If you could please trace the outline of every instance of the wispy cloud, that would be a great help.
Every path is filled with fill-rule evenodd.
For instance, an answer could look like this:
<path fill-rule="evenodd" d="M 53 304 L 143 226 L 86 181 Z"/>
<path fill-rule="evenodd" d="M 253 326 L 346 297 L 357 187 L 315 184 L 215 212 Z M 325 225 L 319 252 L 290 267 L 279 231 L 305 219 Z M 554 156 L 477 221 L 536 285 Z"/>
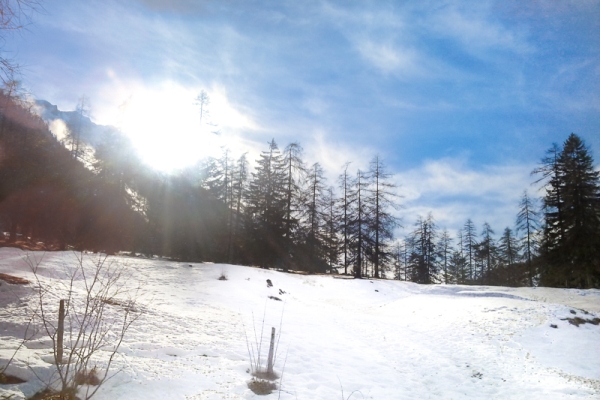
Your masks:
<path fill-rule="evenodd" d="M 379 43 L 373 40 L 363 39 L 357 43 L 358 50 L 363 57 L 384 73 L 394 73 L 406 78 L 422 75 L 425 73 L 425 68 L 423 68 L 423 61 L 418 52 L 413 49 L 407 48 L 401 48 L 388 43 Z"/>
<path fill-rule="evenodd" d="M 461 7 L 452 5 L 441 9 L 436 13 L 432 14 L 426 21 L 432 32 L 442 37 L 450 38 L 458 42 L 464 50 L 482 57 L 484 52 L 492 52 L 500 50 L 510 51 L 519 54 L 526 54 L 535 50 L 527 38 L 526 32 L 514 26 L 502 25 L 495 17 L 495 13 L 489 3 L 484 2 L 477 5 L 469 2 Z"/>
<path fill-rule="evenodd" d="M 210 0 L 136 0 L 140 3 L 152 10 L 160 12 L 173 12 L 185 14 L 194 14 L 204 12 L 206 11 L 211 2 Z"/>

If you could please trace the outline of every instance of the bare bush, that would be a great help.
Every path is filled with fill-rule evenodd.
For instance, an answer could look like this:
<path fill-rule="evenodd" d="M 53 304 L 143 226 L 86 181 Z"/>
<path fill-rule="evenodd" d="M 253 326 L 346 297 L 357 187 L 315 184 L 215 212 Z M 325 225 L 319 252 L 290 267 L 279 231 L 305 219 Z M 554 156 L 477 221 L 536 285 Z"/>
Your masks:
<path fill-rule="evenodd" d="M 130 286 L 124 264 L 109 260 L 107 256 L 86 256 L 76 253 L 76 262 L 72 265 L 67 265 L 65 279 L 49 281 L 43 278 L 39 267 L 40 263 L 28 256 L 27 261 L 33 272 L 37 286 L 38 298 L 37 302 L 39 323 L 52 342 L 54 362 L 56 370 L 50 382 L 47 382 L 48 388 L 56 391 L 62 398 L 69 399 L 81 396 L 86 399 L 90 399 L 104 382 L 115 373 L 110 374 L 112 364 L 127 331 L 140 315 L 136 307 L 136 302 L 139 297 L 139 286 Z M 56 306 L 64 299 L 64 322 L 57 321 Z M 59 325 L 64 325 L 64 335 L 61 330 Z M 64 349 L 60 345 L 64 340 Z"/>

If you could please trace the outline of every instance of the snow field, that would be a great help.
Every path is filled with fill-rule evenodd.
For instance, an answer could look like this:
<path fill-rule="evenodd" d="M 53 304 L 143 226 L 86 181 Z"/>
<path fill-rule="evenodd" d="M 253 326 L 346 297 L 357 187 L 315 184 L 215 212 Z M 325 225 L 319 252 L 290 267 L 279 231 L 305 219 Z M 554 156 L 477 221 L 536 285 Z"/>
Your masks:
<path fill-rule="evenodd" d="M 395 281 L 335 279 L 330 276 L 306 276 L 232 265 L 178 263 L 173 261 L 110 257 L 112 261 L 126 263 L 131 276 L 130 283 L 142 282 L 141 316 L 128 333 L 120 349 L 115 368 L 122 370 L 102 386 L 95 399 L 258 399 L 247 387 L 250 365 L 247 344 L 259 343 L 264 320 L 262 355 L 265 365 L 271 326 L 280 331 L 275 371 L 283 374 L 280 393 L 270 394 L 266 399 L 335 399 L 352 395 L 351 399 L 567 399 L 592 399 L 600 397 L 600 326 L 586 324 L 576 327 L 561 319 L 576 316 L 592 318 L 600 315 L 600 290 L 566 290 L 546 288 L 517 288 L 422 285 Z M 32 285 L 20 286 L 0 283 L 0 366 L 11 356 L 26 322 L 27 306 L 35 303 Z M 20 350 L 8 371 L 29 380 L 23 385 L 0 385 L 0 397 L 12 393 L 15 400 L 32 394 L 40 385 L 32 371 L 43 377 L 50 369 L 51 342 L 41 337 Z M 39 272 L 48 283 L 58 285 L 74 257 L 70 252 L 45 253 Z M 22 260 L 24 252 L 3 247 L 0 251 L 0 271 L 29 279 L 33 276 Z M 217 280 L 223 271 L 229 280 Z M 266 279 L 273 281 L 273 287 L 267 287 Z M 267 298 L 276 295 L 282 302 Z"/>

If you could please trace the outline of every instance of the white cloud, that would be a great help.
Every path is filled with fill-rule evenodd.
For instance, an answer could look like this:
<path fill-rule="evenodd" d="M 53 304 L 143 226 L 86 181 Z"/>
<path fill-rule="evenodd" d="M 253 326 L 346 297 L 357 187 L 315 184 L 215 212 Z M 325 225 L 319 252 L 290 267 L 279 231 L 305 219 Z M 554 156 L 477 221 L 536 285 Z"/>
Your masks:
<path fill-rule="evenodd" d="M 531 180 L 530 173 L 534 166 L 529 164 L 489 166 L 476 170 L 469 167 L 463 160 L 454 159 L 429 160 L 419 167 L 396 175 L 396 182 L 400 186 L 399 193 L 404 196 L 402 203 L 404 207 L 401 212 L 404 220 L 405 229 L 410 230 L 418 215 L 424 216 L 431 210 L 440 227 L 446 227 L 451 230 L 459 229 L 469 217 L 479 226 L 488 221 L 497 232 L 507 226 L 512 227 L 517 214 L 519 200 L 524 190 L 528 189 L 531 194 L 536 194 L 530 187 Z"/>

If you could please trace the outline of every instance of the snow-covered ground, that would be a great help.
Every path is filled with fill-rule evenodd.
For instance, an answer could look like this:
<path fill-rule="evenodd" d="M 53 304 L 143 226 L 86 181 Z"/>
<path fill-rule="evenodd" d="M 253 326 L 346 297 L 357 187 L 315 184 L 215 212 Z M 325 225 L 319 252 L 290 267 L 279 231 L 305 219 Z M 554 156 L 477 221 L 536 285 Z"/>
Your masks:
<path fill-rule="evenodd" d="M 248 389 L 250 364 L 247 343 L 254 344 L 264 322 L 263 359 L 267 353 L 270 328 L 282 329 L 274 370 L 283 376 L 280 389 L 264 399 L 342 399 L 378 399 L 600 399 L 600 325 L 584 324 L 577 327 L 563 319 L 573 317 L 591 318 L 600 317 L 600 290 L 576 290 L 432 285 L 427 286 L 395 281 L 335 279 L 331 276 L 306 276 L 232 265 L 194 264 L 111 256 L 111 261 L 126 263 L 132 279 L 144 282 L 139 318 L 127 334 L 114 368 L 122 370 L 102 386 L 95 399 L 250 399 L 259 397 Z M 4 365 L 17 347 L 25 325 L 27 310 L 35 304 L 33 285 L 21 286 L 0 282 L 0 366 Z M 17 354 L 7 372 L 29 380 L 21 385 L 0 385 L 0 399 L 13 394 L 12 400 L 33 394 L 42 385 L 35 376 L 51 370 L 51 342 L 42 338 L 27 343 Z M 39 272 L 45 283 L 57 285 L 76 258 L 69 252 L 45 253 Z M 23 261 L 24 251 L 2 247 L 0 251 L 0 272 L 32 280 L 30 268 Z M 229 279 L 217 280 L 223 272 Z M 266 279 L 272 280 L 273 287 L 267 287 Z"/>

